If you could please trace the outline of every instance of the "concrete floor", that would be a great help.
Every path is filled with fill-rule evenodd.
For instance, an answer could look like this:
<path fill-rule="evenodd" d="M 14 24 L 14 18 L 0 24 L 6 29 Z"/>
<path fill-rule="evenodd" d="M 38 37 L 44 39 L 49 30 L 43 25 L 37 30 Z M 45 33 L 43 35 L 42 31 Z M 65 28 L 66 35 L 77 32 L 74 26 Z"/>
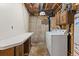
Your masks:
<path fill-rule="evenodd" d="M 29 56 L 49 56 L 47 48 L 45 44 L 43 43 L 38 43 L 34 45 L 33 44 L 30 51 Z"/>

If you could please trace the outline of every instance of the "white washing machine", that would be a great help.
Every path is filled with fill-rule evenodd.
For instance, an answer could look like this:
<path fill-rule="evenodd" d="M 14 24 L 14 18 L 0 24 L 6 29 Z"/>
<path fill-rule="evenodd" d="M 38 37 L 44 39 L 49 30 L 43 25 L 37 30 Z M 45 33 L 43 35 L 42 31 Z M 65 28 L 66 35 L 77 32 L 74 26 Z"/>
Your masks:
<path fill-rule="evenodd" d="M 66 32 L 65 34 L 66 30 L 54 30 L 50 32 L 46 32 L 46 40 L 47 48 L 49 52 L 50 56 L 67 56 L 67 36 Z"/>

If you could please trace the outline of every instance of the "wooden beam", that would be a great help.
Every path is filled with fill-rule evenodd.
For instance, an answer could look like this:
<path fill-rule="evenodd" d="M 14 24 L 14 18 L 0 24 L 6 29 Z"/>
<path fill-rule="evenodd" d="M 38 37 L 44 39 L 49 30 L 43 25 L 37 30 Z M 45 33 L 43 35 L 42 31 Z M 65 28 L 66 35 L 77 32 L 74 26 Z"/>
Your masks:
<path fill-rule="evenodd" d="M 58 6 L 56 10 L 57 13 L 61 8 L 61 5 L 57 4 Z"/>
<path fill-rule="evenodd" d="M 54 3 L 52 7 L 53 10 L 54 8 L 57 4 L 58 3 Z"/>
<path fill-rule="evenodd" d="M 45 7 L 45 11 L 47 9 L 48 3 L 46 3 Z"/>
<path fill-rule="evenodd" d="M 49 3 L 48 6 L 49 11 L 51 8 L 52 10 L 53 3 Z"/>
<path fill-rule="evenodd" d="M 52 7 L 53 3 L 46 3 L 45 8 L 45 10 L 49 10 L 53 8 Z"/>
<path fill-rule="evenodd" d="M 32 15 L 36 15 L 38 13 L 39 9 L 39 4 L 37 3 L 25 3 L 25 5 L 27 9 L 31 16 Z"/>

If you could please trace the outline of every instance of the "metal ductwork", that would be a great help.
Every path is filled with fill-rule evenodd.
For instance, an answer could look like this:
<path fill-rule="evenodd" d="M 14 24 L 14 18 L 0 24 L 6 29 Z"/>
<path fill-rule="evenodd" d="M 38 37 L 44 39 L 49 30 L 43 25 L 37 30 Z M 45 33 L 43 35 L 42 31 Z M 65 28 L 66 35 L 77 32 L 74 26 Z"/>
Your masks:
<path fill-rule="evenodd" d="M 40 3 L 39 7 L 40 13 L 40 15 L 44 16 L 45 15 L 46 15 L 44 10 L 43 7 L 43 3 Z"/>

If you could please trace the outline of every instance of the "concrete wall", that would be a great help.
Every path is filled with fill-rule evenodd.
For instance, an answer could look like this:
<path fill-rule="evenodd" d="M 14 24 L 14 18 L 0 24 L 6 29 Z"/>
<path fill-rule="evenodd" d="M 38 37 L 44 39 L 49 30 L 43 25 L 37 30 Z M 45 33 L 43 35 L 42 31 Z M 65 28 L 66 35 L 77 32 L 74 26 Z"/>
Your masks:
<path fill-rule="evenodd" d="M 45 18 L 41 16 L 30 16 L 29 25 L 30 29 L 29 27 L 30 32 L 34 32 L 34 35 L 32 37 L 32 43 L 36 43 L 45 42 L 45 34 L 47 30 L 48 32 L 48 24 L 42 24 L 42 20 L 46 19 Z"/>
<path fill-rule="evenodd" d="M 27 32 L 28 30 L 28 25 L 29 15 L 23 4 L 17 4 L 19 3 L 15 4 L 17 3 L 13 4 L 15 3 L 11 4 L 12 3 L 8 4 L 10 3 L 6 4 L 0 4 L 0 39 L 9 37 L 23 33 Z"/>

